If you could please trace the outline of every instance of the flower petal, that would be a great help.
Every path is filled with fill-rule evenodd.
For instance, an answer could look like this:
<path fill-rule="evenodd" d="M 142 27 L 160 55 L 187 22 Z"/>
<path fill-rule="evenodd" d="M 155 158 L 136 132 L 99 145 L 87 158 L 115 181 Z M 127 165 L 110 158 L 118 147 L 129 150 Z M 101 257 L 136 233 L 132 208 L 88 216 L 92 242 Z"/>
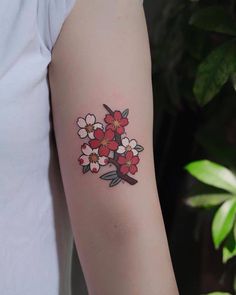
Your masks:
<path fill-rule="evenodd" d="M 131 160 L 133 156 L 133 155 L 132 151 L 128 151 L 126 154 L 126 160 Z"/>
<path fill-rule="evenodd" d="M 126 158 L 122 156 L 119 156 L 117 162 L 121 165 L 122 165 L 126 163 Z"/>
<path fill-rule="evenodd" d="M 130 140 L 129 144 L 132 149 L 137 145 L 137 143 L 135 139 L 131 139 L 133 140 Z"/>
<path fill-rule="evenodd" d="M 134 156 L 131 160 L 131 163 L 136 165 L 137 164 L 138 164 L 140 160 L 138 156 Z"/>
<path fill-rule="evenodd" d="M 100 146 L 100 141 L 97 139 L 93 139 L 89 141 L 89 143 L 92 149 L 97 148 Z"/>
<path fill-rule="evenodd" d="M 113 122 L 114 120 L 113 116 L 109 114 L 107 114 L 104 119 L 105 122 L 109 124 Z"/>
<path fill-rule="evenodd" d="M 127 147 L 129 144 L 129 139 L 126 137 L 122 139 L 122 143 L 124 147 Z"/>
<path fill-rule="evenodd" d="M 79 117 L 77 120 L 77 125 L 81 128 L 83 128 L 87 125 L 84 119 L 84 118 Z"/>
<path fill-rule="evenodd" d="M 133 155 L 136 156 L 138 155 L 138 151 L 136 149 L 132 149 Z"/>
<path fill-rule="evenodd" d="M 87 144 L 83 144 L 81 148 L 83 153 L 86 155 L 90 155 L 92 152 L 92 148 Z"/>
<path fill-rule="evenodd" d="M 138 170 L 137 166 L 135 165 L 131 165 L 129 168 L 131 174 L 135 174 Z"/>
<path fill-rule="evenodd" d="M 97 162 L 95 163 L 96 162 L 91 162 L 90 165 L 90 169 L 92 173 L 97 173 L 98 172 L 100 167 L 98 163 Z"/>
<path fill-rule="evenodd" d="M 85 118 L 86 123 L 88 124 L 92 124 L 93 125 L 95 123 L 96 119 L 94 115 L 92 114 L 87 114 Z"/>
<path fill-rule="evenodd" d="M 94 149 L 93 148 L 92 153 L 98 154 L 98 148 Z"/>
<path fill-rule="evenodd" d="M 94 130 L 98 129 L 99 128 L 103 130 L 103 125 L 100 123 L 95 123 L 93 126 Z"/>
<path fill-rule="evenodd" d="M 115 131 L 115 126 L 112 124 L 110 124 L 106 126 L 106 130 L 110 130 Z"/>
<path fill-rule="evenodd" d="M 85 155 L 82 155 L 78 160 L 80 165 L 85 166 L 89 164 L 89 156 Z"/>
<path fill-rule="evenodd" d="M 121 135 L 124 133 L 124 128 L 121 126 L 119 126 L 116 130 L 117 133 Z"/>
<path fill-rule="evenodd" d="M 127 118 L 122 118 L 120 121 L 120 125 L 123 126 L 127 126 L 129 122 Z"/>
<path fill-rule="evenodd" d="M 129 167 L 126 165 L 122 165 L 120 169 L 120 172 L 123 174 L 127 174 L 129 171 Z"/>
<path fill-rule="evenodd" d="M 79 134 L 80 138 L 85 138 L 88 134 L 86 130 L 86 129 L 83 128 L 78 131 L 78 136 Z"/>
<path fill-rule="evenodd" d="M 114 133 L 111 129 L 107 129 L 109 130 L 106 130 L 104 137 L 109 140 L 112 140 L 114 137 Z"/>
<path fill-rule="evenodd" d="M 99 128 L 95 130 L 94 133 L 95 139 L 96 137 L 99 141 L 100 140 L 104 138 L 104 133 L 102 129 Z"/>
<path fill-rule="evenodd" d="M 102 156 L 108 156 L 110 151 L 108 147 L 106 146 L 100 146 L 99 149 L 99 155 Z"/>
<path fill-rule="evenodd" d="M 123 146 L 119 146 L 116 152 L 121 154 L 125 152 L 125 147 Z"/>
<path fill-rule="evenodd" d="M 118 143 L 115 141 L 110 141 L 107 145 L 109 149 L 113 151 L 117 150 L 118 147 Z"/>
<path fill-rule="evenodd" d="M 108 164 L 109 161 L 107 157 L 103 156 L 99 157 L 99 161 L 98 159 L 99 164 L 103 166 Z"/>
<path fill-rule="evenodd" d="M 120 121 L 122 117 L 121 112 L 119 111 L 115 111 L 114 114 L 114 119 L 118 121 Z"/>
<path fill-rule="evenodd" d="M 88 133 L 88 137 L 91 139 L 95 139 L 94 132 L 95 131 L 92 131 Z"/>

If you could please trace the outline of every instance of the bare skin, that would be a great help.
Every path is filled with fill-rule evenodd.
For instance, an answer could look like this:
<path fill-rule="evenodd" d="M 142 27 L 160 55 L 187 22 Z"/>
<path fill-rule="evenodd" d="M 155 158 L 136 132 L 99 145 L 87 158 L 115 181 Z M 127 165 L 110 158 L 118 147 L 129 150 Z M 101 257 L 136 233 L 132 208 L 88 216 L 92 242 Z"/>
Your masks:
<path fill-rule="evenodd" d="M 162 215 L 157 192 L 154 168 L 152 135 L 153 127 L 153 117 L 150 52 L 144 14 L 142 6 L 137 0 L 78 0 L 65 22 L 52 52 L 52 61 L 49 67 L 49 76 L 52 98 L 53 119 L 61 171 L 75 242 L 90 295 L 177 295 L 178 292 L 172 267 Z M 77 119 L 89 113 L 96 114 L 97 121 L 102 122 L 106 111 L 103 103 L 115 110 L 129 109 L 129 124 L 125 127 L 128 137 L 137 139 L 145 149 L 139 155 L 138 171 L 131 169 L 136 175 L 128 174 L 137 180 L 134 185 L 124 181 L 112 187 L 99 176 L 110 171 L 112 167 L 108 165 L 101 167 L 98 171 L 83 173 L 82 168 L 83 161 L 78 161 L 85 140 L 77 135 L 80 128 L 76 123 Z M 89 157 L 96 161 L 96 154 Z M 127 173 L 127 168 L 123 166 L 122 171 Z M 86 130 L 91 131 L 91 125 Z"/>

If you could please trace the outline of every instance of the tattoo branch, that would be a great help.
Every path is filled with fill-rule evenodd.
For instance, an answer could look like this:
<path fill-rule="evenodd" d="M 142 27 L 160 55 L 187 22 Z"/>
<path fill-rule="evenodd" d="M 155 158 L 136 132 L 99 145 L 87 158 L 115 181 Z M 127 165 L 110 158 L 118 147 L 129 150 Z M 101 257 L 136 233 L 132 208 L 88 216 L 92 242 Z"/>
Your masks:
<path fill-rule="evenodd" d="M 138 168 L 137 166 L 140 160 L 139 155 L 144 149 L 135 139 L 129 139 L 126 135 L 125 128 L 129 123 L 128 119 L 129 109 L 126 109 L 122 112 L 118 110 L 112 111 L 106 104 L 102 104 L 108 113 L 105 115 L 104 120 L 105 124 L 96 121 L 95 115 L 89 113 L 83 118 L 81 117 L 77 118 L 76 123 L 79 128 L 78 132 L 79 138 L 88 140 L 81 147 L 82 155 L 78 158 L 79 163 L 82 167 L 83 174 L 89 172 L 96 173 L 100 170 L 100 167 L 112 164 L 116 169 L 100 176 L 101 179 L 110 181 L 109 186 L 112 187 L 118 184 L 123 180 L 133 186 L 138 181 L 131 176 L 138 172 Z"/>

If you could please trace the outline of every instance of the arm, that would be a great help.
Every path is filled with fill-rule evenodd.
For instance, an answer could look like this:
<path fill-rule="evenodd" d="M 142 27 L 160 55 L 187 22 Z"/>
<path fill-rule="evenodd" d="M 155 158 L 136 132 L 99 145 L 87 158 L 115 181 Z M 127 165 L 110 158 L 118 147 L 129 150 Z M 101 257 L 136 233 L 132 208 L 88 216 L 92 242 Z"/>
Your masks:
<path fill-rule="evenodd" d="M 78 0 L 71 13 L 64 24 L 60 35 L 55 45 L 49 70 L 54 126 L 61 170 L 76 246 L 90 295 L 117 295 L 142 294 L 174 295 L 178 294 L 171 263 L 165 231 L 157 193 L 153 162 L 152 125 L 153 118 L 152 109 L 151 67 L 148 40 L 143 9 L 138 0 Z M 92 126 L 96 131 L 91 131 L 91 126 L 86 126 L 89 138 L 85 136 L 84 121 L 80 119 L 91 113 L 96 115 L 96 121 L 105 127 L 114 123 L 115 110 L 122 111 L 129 108 L 128 123 L 126 119 L 107 128 L 115 133 L 108 132 L 109 148 L 115 151 L 107 154 L 106 144 L 101 140 L 105 135 L 101 131 L 101 125 Z M 124 155 L 118 153 L 117 146 L 122 144 L 122 138 L 126 137 L 136 139 L 145 149 L 137 155 L 134 150 L 128 157 L 138 156 L 140 160 L 132 160 L 135 167 L 125 165 Z M 85 143 L 88 143 L 102 157 L 98 168 L 95 152 L 92 166 L 87 165 L 91 151 Z M 117 184 L 110 187 L 111 180 L 106 180 L 99 178 L 110 171 L 117 171 Z M 126 135 L 122 134 L 123 128 L 115 129 L 118 125 L 125 128 Z M 93 124 L 93 118 L 88 116 L 86 120 Z"/>

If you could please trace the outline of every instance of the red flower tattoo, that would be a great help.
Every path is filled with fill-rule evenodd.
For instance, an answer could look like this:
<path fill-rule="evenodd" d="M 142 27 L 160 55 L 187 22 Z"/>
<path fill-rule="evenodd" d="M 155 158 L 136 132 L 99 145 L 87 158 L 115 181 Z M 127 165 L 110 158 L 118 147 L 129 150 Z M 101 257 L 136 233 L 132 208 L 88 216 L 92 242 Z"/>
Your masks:
<path fill-rule="evenodd" d="M 101 166 L 105 166 L 109 164 L 114 166 L 115 169 L 100 176 L 101 179 L 110 181 L 109 186 L 112 187 L 118 184 L 122 181 L 133 185 L 137 183 L 137 180 L 130 176 L 129 174 L 133 175 L 139 171 L 137 166 L 140 161 L 139 154 L 145 149 L 134 139 L 129 139 L 125 132 L 125 128 L 123 128 L 129 124 L 128 118 L 129 110 L 127 109 L 122 112 L 118 110 L 112 111 L 108 106 L 104 104 L 104 108 L 107 110 L 108 114 L 106 114 L 104 120 L 106 124 L 104 125 L 96 121 L 95 115 L 89 113 L 84 118 L 78 117 L 75 124 L 80 128 L 77 132 L 81 139 L 88 139 L 88 141 L 81 146 L 82 155 L 78 159 L 79 164 L 83 167 L 83 173 L 90 171 L 93 173 L 98 173 Z"/>
<path fill-rule="evenodd" d="M 99 148 L 98 151 L 99 155 L 102 156 L 108 156 L 110 152 L 111 151 L 113 151 L 117 150 L 118 146 L 118 143 L 114 140 L 114 133 L 113 131 L 109 129 L 104 132 L 102 129 L 97 129 L 94 131 L 94 135 L 95 139 L 89 141 L 89 145 L 94 149 Z"/>
<path fill-rule="evenodd" d="M 122 134 L 123 134 L 125 130 L 124 127 L 128 125 L 128 119 L 124 117 L 122 117 L 122 115 L 120 111 L 115 111 L 113 115 L 109 114 L 106 115 L 104 121 L 108 124 L 106 128 L 106 129 L 110 129 L 116 132 L 121 135 Z"/>
<path fill-rule="evenodd" d="M 134 156 L 132 151 L 128 151 L 125 155 L 126 156 L 119 156 L 117 162 L 121 165 L 120 170 L 122 174 L 126 174 L 130 172 L 131 174 L 135 174 L 138 170 L 137 165 L 138 164 L 140 160 L 138 156 Z"/>

